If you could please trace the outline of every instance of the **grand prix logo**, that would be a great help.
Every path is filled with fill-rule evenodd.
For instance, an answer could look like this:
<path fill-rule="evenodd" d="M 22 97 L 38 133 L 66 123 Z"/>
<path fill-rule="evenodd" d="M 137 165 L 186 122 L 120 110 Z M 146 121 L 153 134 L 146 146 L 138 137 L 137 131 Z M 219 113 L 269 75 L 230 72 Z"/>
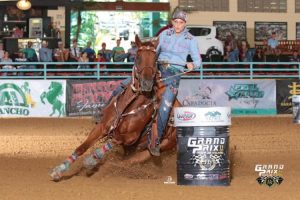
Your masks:
<path fill-rule="evenodd" d="M 282 172 L 283 174 L 284 165 L 282 164 L 274 164 L 276 165 L 270 164 L 264 164 L 266 165 L 261 164 L 257 164 L 255 167 L 255 171 L 258 172 L 259 172 L 259 177 L 256 179 L 259 185 L 266 185 L 269 187 L 275 186 L 276 185 L 280 185 L 283 181 Z"/>
<path fill-rule="evenodd" d="M 188 111 L 183 111 L 183 113 L 178 113 L 177 115 L 177 119 L 181 121 L 189 121 L 195 119 L 196 115 L 195 113 Z"/>

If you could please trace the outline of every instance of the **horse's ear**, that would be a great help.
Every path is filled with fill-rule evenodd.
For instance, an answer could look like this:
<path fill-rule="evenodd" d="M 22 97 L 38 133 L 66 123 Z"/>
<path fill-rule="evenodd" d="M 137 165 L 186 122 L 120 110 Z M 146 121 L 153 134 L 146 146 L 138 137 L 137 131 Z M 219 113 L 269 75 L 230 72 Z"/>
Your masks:
<path fill-rule="evenodd" d="M 153 37 L 151 40 L 151 42 L 155 48 L 158 46 L 159 42 L 159 37 Z"/>
<path fill-rule="evenodd" d="M 135 38 L 135 42 L 137 46 L 138 47 L 142 46 L 142 43 L 140 39 L 136 33 Z"/>

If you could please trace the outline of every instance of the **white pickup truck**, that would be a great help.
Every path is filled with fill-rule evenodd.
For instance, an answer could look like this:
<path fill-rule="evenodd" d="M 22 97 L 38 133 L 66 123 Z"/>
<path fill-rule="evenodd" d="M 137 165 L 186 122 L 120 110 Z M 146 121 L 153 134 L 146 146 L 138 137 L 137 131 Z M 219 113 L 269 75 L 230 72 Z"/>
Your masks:
<path fill-rule="evenodd" d="M 189 29 L 189 32 L 197 38 L 200 52 L 203 55 L 205 55 L 209 57 L 212 55 L 223 55 L 224 53 L 224 46 L 222 42 L 216 38 L 217 32 L 216 27 L 212 26 L 198 25 L 189 25 L 188 24 L 187 29 Z"/>

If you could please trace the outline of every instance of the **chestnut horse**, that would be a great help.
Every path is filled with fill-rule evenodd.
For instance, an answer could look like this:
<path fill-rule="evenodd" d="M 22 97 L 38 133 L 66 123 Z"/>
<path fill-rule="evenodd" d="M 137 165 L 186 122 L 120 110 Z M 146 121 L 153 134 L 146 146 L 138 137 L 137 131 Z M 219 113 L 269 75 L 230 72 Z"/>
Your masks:
<path fill-rule="evenodd" d="M 133 68 L 131 83 L 127 85 L 123 92 L 113 97 L 106 107 L 102 111 L 102 116 L 99 123 L 95 126 L 86 139 L 79 147 L 75 149 L 74 153 L 70 156 L 62 163 L 53 169 L 50 173 L 50 175 L 54 181 L 60 180 L 64 172 L 68 170 L 73 162 L 99 140 L 106 137 L 107 141 L 101 148 L 97 148 L 94 152 L 86 157 L 83 161 L 84 167 L 88 169 L 94 168 L 108 151 L 110 151 L 115 144 L 121 145 L 125 148 L 132 148 L 139 150 L 129 161 L 131 164 L 141 162 L 148 160 L 151 156 L 147 148 L 147 145 L 151 136 L 151 125 L 153 122 L 163 93 L 166 88 L 160 78 L 156 63 L 156 47 L 159 40 L 153 40 L 142 43 L 137 35 L 135 39 L 138 49 L 135 64 Z M 161 141 L 161 152 L 169 150 L 176 146 L 176 141 L 175 128 L 172 126 L 167 126 L 164 136 Z M 179 102 L 176 101 L 173 107 L 179 106 Z"/>

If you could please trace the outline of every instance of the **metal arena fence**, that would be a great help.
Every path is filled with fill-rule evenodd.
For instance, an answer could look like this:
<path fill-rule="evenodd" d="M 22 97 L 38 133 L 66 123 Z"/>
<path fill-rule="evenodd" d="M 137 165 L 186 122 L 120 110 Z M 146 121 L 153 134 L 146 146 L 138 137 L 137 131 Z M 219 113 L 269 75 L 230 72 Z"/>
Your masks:
<path fill-rule="evenodd" d="M 124 79 L 131 75 L 133 63 L 119 62 L 86 62 L 82 63 L 78 62 L 4 62 L 0 64 L 0 79 L 41 79 L 45 80 L 50 79 L 94 79 L 98 80 L 109 79 Z M 202 79 L 300 79 L 300 63 L 288 62 L 203 62 L 200 68 L 187 73 L 182 76 L 183 78 Z M 7 69 L 9 65 L 17 69 Z"/>

